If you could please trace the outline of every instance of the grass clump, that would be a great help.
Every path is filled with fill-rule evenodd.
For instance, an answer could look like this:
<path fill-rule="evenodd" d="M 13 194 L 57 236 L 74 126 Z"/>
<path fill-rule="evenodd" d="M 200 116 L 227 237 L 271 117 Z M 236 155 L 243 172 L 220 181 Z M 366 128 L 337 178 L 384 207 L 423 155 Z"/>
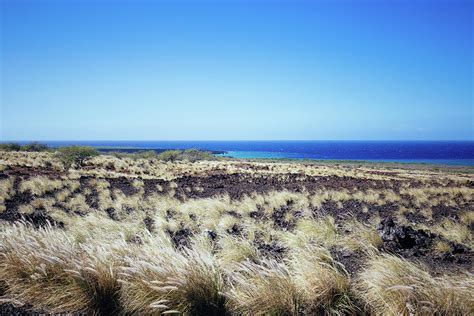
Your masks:
<path fill-rule="evenodd" d="M 147 245 L 143 245 L 137 255 L 126 257 L 126 264 L 122 267 L 121 280 L 122 285 L 121 296 L 125 312 L 135 314 L 149 314 L 182 313 L 192 315 L 221 315 L 226 314 L 225 297 L 220 294 L 224 289 L 224 281 L 223 276 L 210 250 L 203 246 L 195 244 L 194 248 L 188 248 L 178 251 L 170 245 L 169 240 L 151 238 Z"/>
<path fill-rule="evenodd" d="M 291 258 L 292 277 L 298 290 L 301 294 L 301 305 L 303 314 L 319 314 L 322 312 L 330 314 L 349 314 L 354 311 L 354 306 L 351 300 L 350 290 L 351 280 L 343 265 L 334 260 L 327 249 L 312 245 L 308 245 L 294 251 Z"/>
<path fill-rule="evenodd" d="M 232 279 L 232 288 L 225 293 L 230 300 L 229 307 L 234 313 L 250 315 L 257 314 L 282 315 L 296 315 L 299 308 L 300 296 L 292 279 L 291 272 L 285 264 L 272 260 L 265 259 L 257 263 L 246 261 L 238 265 L 238 269 L 230 274 Z"/>
<path fill-rule="evenodd" d="M 93 245 L 82 247 L 76 243 L 66 234 L 49 226 L 38 229 L 33 229 L 28 225 L 20 223 L 12 226 L 3 227 L 0 236 L 0 279 L 4 281 L 5 287 L 3 301 L 10 302 L 16 305 L 28 305 L 37 310 L 43 310 L 51 313 L 78 312 L 89 312 L 106 315 L 116 312 L 118 308 L 117 292 L 119 285 L 116 278 L 114 267 L 115 258 L 112 247 L 107 249 Z"/>
<path fill-rule="evenodd" d="M 358 278 L 356 287 L 358 295 L 365 303 L 371 312 L 378 315 L 430 315 L 434 314 L 451 315 L 464 315 L 471 314 L 474 307 L 474 299 L 472 295 L 474 288 L 474 277 L 467 272 L 461 275 L 446 275 L 439 277 L 431 276 L 425 266 L 415 264 L 393 255 L 383 254 L 370 260 Z"/>
<path fill-rule="evenodd" d="M 434 227 L 434 231 L 438 233 L 445 238 L 453 242 L 464 244 L 470 247 L 470 248 L 474 247 L 474 243 L 472 237 L 472 233 L 468 225 L 448 219 L 445 219 L 442 223 Z"/>
<path fill-rule="evenodd" d="M 273 260 L 264 259 L 258 262 L 246 261 L 238 264 L 236 269 L 229 274 L 231 279 L 231 287 L 226 293 L 230 301 L 229 304 L 232 311 L 238 314 L 259 314 L 284 315 L 317 314 L 325 313 L 330 314 L 341 314 L 354 312 L 354 306 L 349 295 L 350 289 L 350 278 L 342 266 L 332 259 L 327 249 L 312 244 L 293 251 L 292 255 L 284 263 Z"/>

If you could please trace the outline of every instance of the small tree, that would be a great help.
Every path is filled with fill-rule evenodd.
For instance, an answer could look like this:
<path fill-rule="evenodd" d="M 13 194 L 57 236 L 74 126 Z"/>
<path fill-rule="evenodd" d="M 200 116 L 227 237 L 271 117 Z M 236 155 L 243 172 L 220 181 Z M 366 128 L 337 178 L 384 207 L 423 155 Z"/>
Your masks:
<path fill-rule="evenodd" d="M 158 159 L 165 161 L 174 161 L 179 159 L 182 152 L 179 150 L 168 150 L 163 152 L 158 155 Z"/>
<path fill-rule="evenodd" d="M 143 151 L 138 151 L 133 154 L 133 158 L 140 159 L 150 159 L 157 158 L 158 155 L 157 155 L 156 151 L 152 150 L 141 150 Z"/>
<path fill-rule="evenodd" d="M 59 153 L 59 157 L 63 163 L 67 166 L 71 166 L 71 165 L 75 164 L 79 166 L 83 166 L 85 161 L 91 158 L 91 157 L 98 156 L 99 152 L 95 148 L 88 146 L 70 146 L 66 147 L 60 147 L 58 151 Z"/>
<path fill-rule="evenodd" d="M 211 160 L 214 158 L 212 154 L 208 151 L 204 151 L 197 149 L 189 149 L 184 151 L 183 155 L 184 159 L 185 159 L 191 162 L 195 162 L 201 160 Z"/>

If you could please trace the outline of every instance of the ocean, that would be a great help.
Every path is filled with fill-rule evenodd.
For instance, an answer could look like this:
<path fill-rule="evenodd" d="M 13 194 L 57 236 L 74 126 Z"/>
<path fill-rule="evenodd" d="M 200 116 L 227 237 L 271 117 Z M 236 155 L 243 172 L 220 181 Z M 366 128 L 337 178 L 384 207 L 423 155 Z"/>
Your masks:
<path fill-rule="evenodd" d="M 102 148 L 155 149 L 185 149 L 194 148 L 206 150 L 223 151 L 220 155 L 238 158 L 302 159 L 327 160 L 347 160 L 385 162 L 440 164 L 466 166 L 474 166 L 474 141 L 43 141 L 41 142 L 54 147 L 69 145 L 87 145 Z"/>

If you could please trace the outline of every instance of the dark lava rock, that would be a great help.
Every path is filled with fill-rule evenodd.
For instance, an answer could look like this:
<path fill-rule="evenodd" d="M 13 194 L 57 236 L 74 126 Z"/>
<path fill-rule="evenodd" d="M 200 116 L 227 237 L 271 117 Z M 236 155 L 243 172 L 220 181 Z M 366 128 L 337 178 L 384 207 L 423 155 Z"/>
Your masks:
<path fill-rule="evenodd" d="M 229 228 L 225 231 L 228 231 L 226 232 L 232 235 L 240 235 L 242 231 L 242 227 L 237 224 L 233 224 L 231 228 Z"/>
<path fill-rule="evenodd" d="M 140 236 L 137 235 L 133 236 L 127 241 L 134 244 L 141 245 L 143 244 L 143 242 Z"/>
<path fill-rule="evenodd" d="M 384 243 L 385 249 L 397 252 L 409 249 L 413 251 L 413 255 L 420 255 L 426 253 L 429 249 L 435 236 L 429 232 L 422 230 L 416 230 L 409 226 L 397 225 L 392 218 L 384 218 L 377 228 Z"/>
<path fill-rule="evenodd" d="M 278 261 L 282 261 L 287 249 L 276 242 L 266 243 L 260 240 L 256 240 L 255 242 L 256 246 L 259 251 L 263 256 L 268 258 L 272 258 Z"/>
<path fill-rule="evenodd" d="M 30 223 L 31 223 L 37 228 L 46 226 L 48 223 L 54 226 L 62 228 L 64 227 L 64 223 L 60 221 L 56 221 L 51 217 L 43 212 L 43 210 L 35 210 L 33 213 L 24 215 L 24 220 Z"/>
<path fill-rule="evenodd" d="M 46 315 L 45 313 L 36 311 L 33 311 L 25 307 L 17 307 L 12 304 L 8 303 L 3 303 L 5 304 L 0 304 L 0 315 L 23 316 L 35 316 Z"/>
<path fill-rule="evenodd" d="M 115 220 L 119 220 L 118 215 L 115 209 L 116 208 L 109 207 L 111 208 L 107 208 L 105 211 L 111 219 Z"/>
<path fill-rule="evenodd" d="M 172 241 L 176 248 L 181 248 L 189 246 L 189 241 L 192 234 L 192 231 L 188 228 L 181 228 L 175 232 L 168 230 L 167 232 L 170 236 L 172 240 Z"/>
<path fill-rule="evenodd" d="M 264 209 L 261 205 L 257 205 L 257 210 L 255 211 L 250 212 L 249 215 L 252 218 L 258 220 L 264 220 L 266 218 Z"/>
<path fill-rule="evenodd" d="M 285 230 L 291 230 L 295 225 L 295 220 L 286 220 L 286 215 L 291 212 L 291 208 L 288 204 L 277 209 L 273 210 L 272 216 L 275 226 L 279 227 Z"/>
<path fill-rule="evenodd" d="M 355 276 L 357 272 L 362 266 L 364 254 L 360 252 L 353 252 L 346 249 L 336 247 L 331 249 L 331 256 L 337 261 L 343 265 L 345 269 L 351 276 Z"/>
<path fill-rule="evenodd" d="M 404 257 L 409 259 L 414 257 L 430 267 L 434 274 L 469 269 L 467 270 L 472 271 L 472 263 L 474 256 L 474 252 L 468 247 L 464 245 L 448 241 L 442 237 L 432 233 L 422 230 L 416 230 L 408 226 L 398 225 L 390 218 L 384 218 L 377 228 L 384 243 L 384 249 L 388 251 L 396 253 Z M 451 247 L 452 251 L 441 255 L 434 253 L 433 246 L 434 242 L 439 240 L 444 241 L 449 243 Z"/>
<path fill-rule="evenodd" d="M 211 230 L 207 229 L 203 231 L 206 233 L 207 233 L 208 237 L 212 240 L 214 241 L 217 237 L 217 233 Z"/>
<path fill-rule="evenodd" d="M 234 210 L 231 210 L 226 213 L 236 218 L 242 218 L 242 214 L 241 214 Z"/>
<path fill-rule="evenodd" d="M 126 196 L 130 196 L 135 194 L 138 193 L 138 189 L 133 186 L 133 181 L 130 179 L 124 177 L 120 177 L 118 178 L 109 178 L 108 181 L 109 181 L 111 190 L 120 189 Z"/>
<path fill-rule="evenodd" d="M 144 223 L 146 228 L 149 232 L 153 232 L 155 228 L 154 223 L 155 225 L 155 222 L 151 217 L 147 216 L 146 218 L 145 216 Z"/>

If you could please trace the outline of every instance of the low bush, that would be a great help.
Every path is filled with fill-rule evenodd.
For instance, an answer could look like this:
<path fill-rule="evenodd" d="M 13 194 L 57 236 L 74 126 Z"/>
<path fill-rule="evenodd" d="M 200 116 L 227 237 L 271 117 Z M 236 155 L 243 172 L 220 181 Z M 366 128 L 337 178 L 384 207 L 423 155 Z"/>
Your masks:
<path fill-rule="evenodd" d="M 74 164 L 79 166 L 83 166 L 85 161 L 91 158 L 99 155 L 99 152 L 95 148 L 87 146 L 70 146 L 66 147 L 59 148 L 58 152 L 58 156 L 63 163 L 67 166 L 71 166 Z"/>
<path fill-rule="evenodd" d="M 182 154 L 183 160 L 187 160 L 191 162 L 193 162 L 203 160 L 211 160 L 214 158 L 211 152 L 199 150 L 197 149 L 187 149 L 189 150 L 185 150 Z"/>
<path fill-rule="evenodd" d="M 159 160 L 168 161 L 174 161 L 179 160 L 179 159 L 181 155 L 181 151 L 179 150 L 168 150 L 159 154 L 158 157 Z"/>
<path fill-rule="evenodd" d="M 22 146 L 17 143 L 10 143 L 0 144 L 0 151 L 19 151 L 38 152 L 49 151 L 51 150 L 47 145 L 36 142 L 35 142 Z"/>
<path fill-rule="evenodd" d="M 26 151 L 32 152 L 36 152 L 49 151 L 50 149 L 47 145 L 36 142 L 35 142 L 22 146 L 21 150 Z"/>
<path fill-rule="evenodd" d="M 113 156 L 120 159 L 126 158 L 134 160 L 141 159 L 153 159 L 158 157 L 157 151 L 153 150 L 141 150 L 139 151 L 134 152 L 116 151 L 109 151 L 105 152 L 105 154 Z"/>
<path fill-rule="evenodd" d="M 203 151 L 198 149 L 188 149 L 183 151 L 181 150 L 168 150 L 163 152 L 158 155 L 158 159 L 165 161 L 169 161 L 186 160 L 184 161 L 194 162 L 202 160 L 213 160 L 214 158 L 211 152 L 207 151 Z"/>
<path fill-rule="evenodd" d="M 0 151 L 19 151 L 21 150 L 21 146 L 19 144 L 15 143 L 7 143 L 3 144 L 0 144 Z"/>
<path fill-rule="evenodd" d="M 134 153 L 132 154 L 133 158 L 138 159 L 150 159 L 157 158 L 158 154 L 153 150 L 141 150 Z"/>

